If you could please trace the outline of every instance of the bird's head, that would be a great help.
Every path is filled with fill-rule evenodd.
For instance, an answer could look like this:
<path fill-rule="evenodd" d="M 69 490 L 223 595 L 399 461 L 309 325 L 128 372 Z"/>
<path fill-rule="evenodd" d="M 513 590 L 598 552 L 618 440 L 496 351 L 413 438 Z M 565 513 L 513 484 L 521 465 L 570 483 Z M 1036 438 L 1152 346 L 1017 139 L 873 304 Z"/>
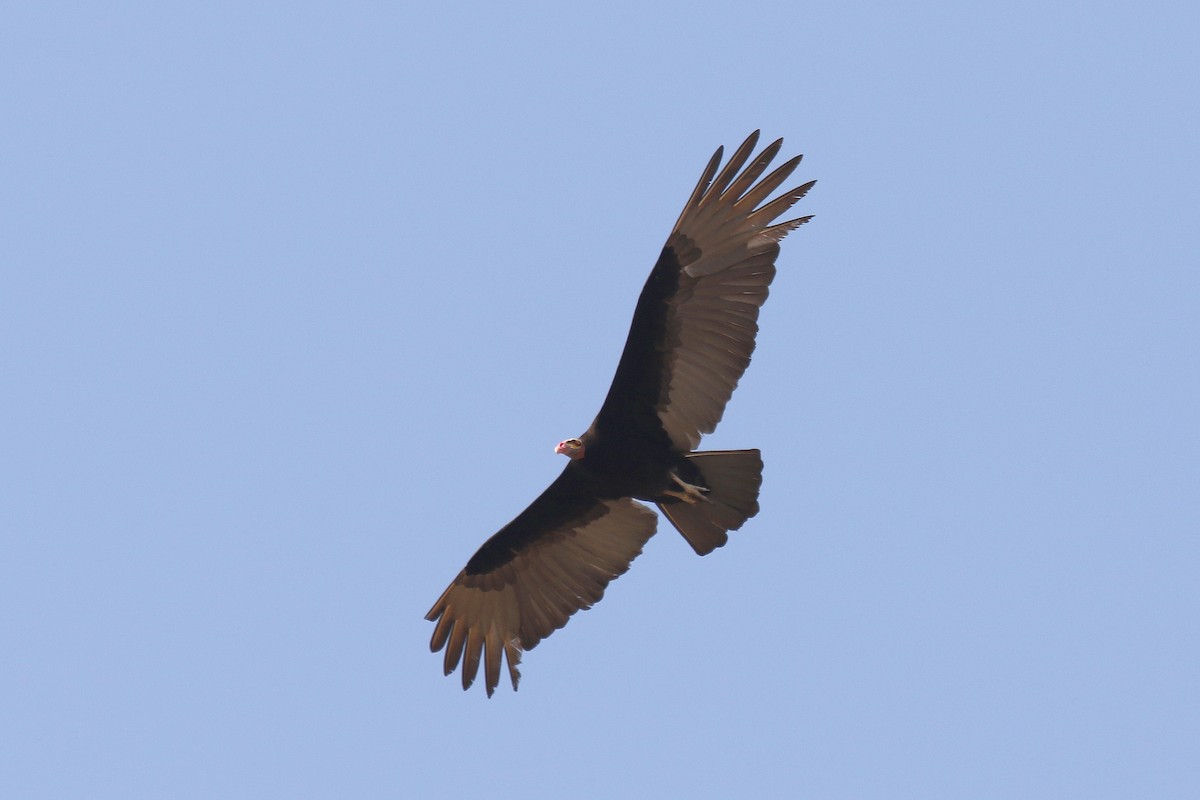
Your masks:
<path fill-rule="evenodd" d="M 585 448 L 583 442 L 578 438 L 572 438 L 559 442 L 555 449 L 555 452 L 566 456 L 572 460 L 578 460 L 584 458 Z"/>

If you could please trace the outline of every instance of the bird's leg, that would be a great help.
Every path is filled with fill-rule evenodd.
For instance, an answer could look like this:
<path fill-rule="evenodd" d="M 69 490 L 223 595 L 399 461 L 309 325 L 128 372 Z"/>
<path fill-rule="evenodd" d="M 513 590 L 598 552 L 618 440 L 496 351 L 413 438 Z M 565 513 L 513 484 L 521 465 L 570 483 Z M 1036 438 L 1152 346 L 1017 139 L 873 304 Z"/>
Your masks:
<path fill-rule="evenodd" d="M 701 501 L 708 501 L 706 494 L 710 491 L 707 488 L 686 483 L 672 470 L 671 475 L 672 480 L 680 487 L 682 491 L 667 490 L 663 492 L 664 495 L 679 499 L 689 504 L 697 504 Z"/>

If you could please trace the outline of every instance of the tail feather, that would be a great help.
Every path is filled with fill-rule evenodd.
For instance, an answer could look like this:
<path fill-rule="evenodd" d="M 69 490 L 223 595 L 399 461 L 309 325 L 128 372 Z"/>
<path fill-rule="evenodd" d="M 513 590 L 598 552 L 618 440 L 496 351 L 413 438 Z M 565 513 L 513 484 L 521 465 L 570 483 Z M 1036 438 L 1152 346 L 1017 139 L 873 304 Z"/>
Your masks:
<path fill-rule="evenodd" d="M 703 502 L 694 505 L 679 501 L 657 503 L 660 509 L 699 555 L 705 555 L 728 542 L 727 531 L 739 529 L 745 521 L 758 513 L 759 507 L 757 500 L 763 465 L 759 450 L 695 452 L 686 456 L 699 472 L 708 491 Z"/>

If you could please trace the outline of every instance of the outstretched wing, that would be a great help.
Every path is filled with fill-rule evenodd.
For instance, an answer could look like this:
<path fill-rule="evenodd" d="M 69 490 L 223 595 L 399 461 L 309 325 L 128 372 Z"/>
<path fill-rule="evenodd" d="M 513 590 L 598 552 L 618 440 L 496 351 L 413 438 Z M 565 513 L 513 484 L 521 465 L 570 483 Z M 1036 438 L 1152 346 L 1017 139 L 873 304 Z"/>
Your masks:
<path fill-rule="evenodd" d="M 758 181 L 782 146 L 782 139 L 773 142 L 746 167 L 760 134 L 756 131 L 738 149 L 717 175 L 724 149 L 717 149 L 684 208 L 639 298 L 630 332 L 609 393 L 593 426 L 596 433 L 630 431 L 664 434 L 677 450 L 695 450 L 702 435 L 713 431 L 748 364 L 755 345 L 758 313 L 774 275 L 780 240 L 811 217 L 772 223 L 808 191 L 816 181 L 797 187 L 764 204 L 764 200 L 788 178 L 802 158 L 798 155 Z"/>
<path fill-rule="evenodd" d="M 600 601 L 609 582 L 625 572 L 655 531 L 657 515 L 632 499 L 598 499 L 588 493 L 573 463 L 521 514 L 492 537 L 477 552 L 425 616 L 437 624 L 430 643 L 433 653 L 445 648 L 444 671 L 447 676 L 461 663 L 463 689 L 471 687 L 483 660 L 487 695 L 491 697 L 500 679 L 501 655 L 505 656 L 514 690 L 518 687 L 520 654 L 566 624 L 571 615 Z"/>

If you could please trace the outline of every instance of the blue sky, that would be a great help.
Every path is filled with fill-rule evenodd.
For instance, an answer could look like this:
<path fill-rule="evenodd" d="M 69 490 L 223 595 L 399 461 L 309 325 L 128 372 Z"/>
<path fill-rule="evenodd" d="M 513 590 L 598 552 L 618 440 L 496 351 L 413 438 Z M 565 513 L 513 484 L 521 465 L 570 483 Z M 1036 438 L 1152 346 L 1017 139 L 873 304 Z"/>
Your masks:
<path fill-rule="evenodd" d="M 509 4 L 28 4 L 0 11 L 0 373 L 0 795 L 27 798 L 499 797 L 1180 798 L 1200 796 L 1200 500 L 1200 261 L 1196 9 L 1184 3 L 620 4 L 584 9 L 521 2 Z M 753 363 L 707 448 L 763 448 L 762 512 L 723 549 L 700 560 L 667 525 L 602 601 L 526 656 L 521 692 L 463 693 L 428 651 L 427 608 L 481 542 L 526 505 L 564 466 L 551 447 L 587 427 L 607 389 L 642 281 L 709 154 L 758 128 L 806 157 L 796 175 L 820 182 L 798 208 L 817 217 L 786 240 Z"/>

